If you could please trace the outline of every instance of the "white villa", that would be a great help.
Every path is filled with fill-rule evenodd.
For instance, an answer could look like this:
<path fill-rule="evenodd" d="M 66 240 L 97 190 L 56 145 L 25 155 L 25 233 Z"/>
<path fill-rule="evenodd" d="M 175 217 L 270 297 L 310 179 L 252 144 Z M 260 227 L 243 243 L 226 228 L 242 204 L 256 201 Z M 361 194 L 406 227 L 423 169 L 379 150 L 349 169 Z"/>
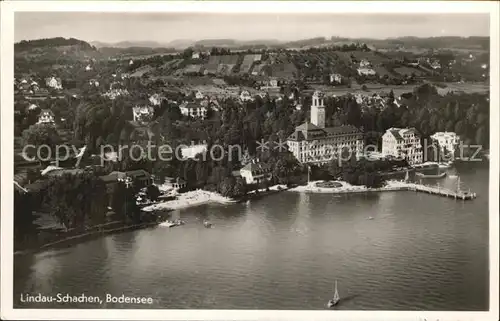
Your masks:
<path fill-rule="evenodd" d="M 449 153 L 455 154 L 454 153 L 459 142 L 460 137 L 455 133 L 453 132 L 437 132 L 430 137 L 433 141 L 438 143 L 440 147 L 440 152 L 448 154 Z"/>
<path fill-rule="evenodd" d="M 28 106 L 28 110 L 35 110 L 39 108 L 36 104 L 31 104 Z"/>
<path fill-rule="evenodd" d="M 184 102 L 179 106 L 180 108 L 181 114 L 195 118 L 203 118 L 203 119 L 207 117 L 207 108 L 201 105 L 190 102 Z"/>
<path fill-rule="evenodd" d="M 133 108 L 133 113 L 134 121 L 142 123 L 150 120 L 154 112 L 154 108 L 151 106 L 136 106 L 134 107 Z"/>
<path fill-rule="evenodd" d="M 46 85 L 51 88 L 56 89 L 62 89 L 62 83 L 60 78 L 51 77 L 46 79 Z"/>
<path fill-rule="evenodd" d="M 340 84 L 342 80 L 342 76 L 339 74 L 334 73 L 330 74 L 330 83 L 339 84 Z"/>
<path fill-rule="evenodd" d="M 423 159 L 423 154 L 420 136 L 414 128 L 391 128 L 386 131 L 382 137 L 382 154 L 385 156 L 392 156 L 398 158 L 406 158 L 410 165 L 422 163 Z"/>
<path fill-rule="evenodd" d="M 362 60 L 361 61 L 359 65 L 360 65 L 360 68 L 367 68 L 371 66 L 371 64 L 368 60 L 364 59 Z"/>
<path fill-rule="evenodd" d="M 441 67 L 440 63 L 436 61 L 433 61 L 431 64 L 431 68 L 436 69 L 440 69 Z"/>
<path fill-rule="evenodd" d="M 51 110 L 47 109 L 45 109 L 40 112 L 40 113 L 37 124 L 48 124 L 53 125 L 55 122 L 55 118 L 54 114 Z"/>
<path fill-rule="evenodd" d="M 271 169 L 266 165 L 262 163 L 251 162 L 246 165 L 240 169 L 240 174 L 242 178 L 244 178 L 247 184 L 258 184 L 265 181 L 269 181 L 272 177 Z"/>
<path fill-rule="evenodd" d="M 110 89 L 109 91 L 103 94 L 103 96 L 104 96 L 112 100 L 113 100 L 120 96 L 128 96 L 129 94 L 128 90 L 126 89 Z"/>
<path fill-rule="evenodd" d="M 359 68 L 357 69 L 358 75 L 365 75 L 369 76 L 372 75 L 376 75 L 376 73 L 373 69 L 369 68 Z"/>
<path fill-rule="evenodd" d="M 161 105 L 161 102 L 166 99 L 166 98 L 156 93 L 149 97 L 149 101 L 153 106 L 157 106 Z"/>
<path fill-rule="evenodd" d="M 288 137 L 287 144 L 289 149 L 298 160 L 302 163 L 315 163 L 324 164 L 339 156 L 344 148 L 348 148 L 352 154 L 356 157 L 362 153 L 364 144 L 363 139 L 363 133 L 354 126 L 325 127 L 325 114 L 324 97 L 323 93 L 317 91 L 313 94 L 312 101 L 310 121 L 296 127 L 295 132 Z"/>
<path fill-rule="evenodd" d="M 204 99 L 205 97 L 205 96 L 202 92 L 198 91 L 197 91 L 195 95 L 195 98 L 199 100 Z"/>
<path fill-rule="evenodd" d="M 240 100 L 244 102 L 246 101 L 250 101 L 253 100 L 253 99 L 249 92 L 245 90 L 241 92 L 240 96 Z"/>
<path fill-rule="evenodd" d="M 181 148 L 181 152 L 182 158 L 195 159 L 196 155 L 204 153 L 207 151 L 207 144 L 196 144 L 198 145 L 193 145 Z"/>

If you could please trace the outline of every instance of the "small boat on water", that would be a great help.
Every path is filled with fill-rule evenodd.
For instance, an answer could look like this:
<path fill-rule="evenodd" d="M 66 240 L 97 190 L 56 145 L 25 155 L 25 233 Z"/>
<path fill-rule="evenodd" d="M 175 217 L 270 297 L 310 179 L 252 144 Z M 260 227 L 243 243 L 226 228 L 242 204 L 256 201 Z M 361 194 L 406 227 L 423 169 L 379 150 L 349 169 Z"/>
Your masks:
<path fill-rule="evenodd" d="M 186 224 L 185 223 L 185 222 L 181 220 L 176 220 L 172 221 L 168 220 L 167 221 L 160 223 L 159 226 L 166 227 L 174 227 L 178 226 Z"/>
<path fill-rule="evenodd" d="M 432 175 L 428 175 L 421 173 L 416 173 L 416 175 L 422 178 L 442 178 L 446 176 L 448 174 L 445 172 L 441 172 L 443 173 Z"/>
<path fill-rule="evenodd" d="M 211 228 L 213 224 L 207 220 L 204 220 L 203 225 L 204 223 L 205 228 Z"/>
<path fill-rule="evenodd" d="M 439 163 L 439 168 L 446 169 L 450 168 L 453 164 L 450 162 L 446 163 Z"/>
<path fill-rule="evenodd" d="M 369 219 L 367 220 L 373 220 L 375 218 L 371 216 L 367 218 Z"/>
<path fill-rule="evenodd" d="M 330 308 L 335 306 L 339 303 L 340 299 L 340 297 L 337 288 L 337 281 L 335 281 L 335 288 L 334 295 L 332 299 L 328 301 L 327 306 Z"/>

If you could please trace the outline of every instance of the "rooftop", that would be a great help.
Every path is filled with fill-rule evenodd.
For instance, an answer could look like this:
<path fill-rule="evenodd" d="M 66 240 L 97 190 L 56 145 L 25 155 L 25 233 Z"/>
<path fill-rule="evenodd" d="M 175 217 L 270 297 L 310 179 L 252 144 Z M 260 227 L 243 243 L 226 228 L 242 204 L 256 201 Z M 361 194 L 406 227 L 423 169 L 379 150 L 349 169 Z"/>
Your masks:
<path fill-rule="evenodd" d="M 269 166 L 263 163 L 257 163 L 251 162 L 244 166 L 241 170 L 247 170 L 252 172 L 261 171 L 267 171 L 269 170 Z"/>
<path fill-rule="evenodd" d="M 332 127 L 322 128 L 308 122 L 296 127 L 295 132 L 291 134 L 287 139 L 295 141 L 307 140 L 311 140 L 325 138 L 331 136 L 335 136 L 351 134 L 358 134 L 362 133 L 358 128 L 349 125 Z"/>

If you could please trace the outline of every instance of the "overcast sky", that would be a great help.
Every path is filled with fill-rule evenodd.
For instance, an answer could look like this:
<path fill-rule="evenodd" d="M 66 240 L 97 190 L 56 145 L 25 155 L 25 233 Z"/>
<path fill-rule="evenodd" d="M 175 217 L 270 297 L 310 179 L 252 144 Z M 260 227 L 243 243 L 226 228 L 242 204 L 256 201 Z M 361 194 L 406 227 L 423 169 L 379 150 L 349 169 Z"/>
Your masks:
<path fill-rule="evenodd" d="M 162 13 L 93 13 L 71 12 L 17 12 L 15 16 L 15 41 L 55 37 L 71 37 L 87 41 L 117 42 L 122 41 L 150 41 L 167 42 L 177 39 L 188 39 L 192 40 L 229 38 L 242 40 L 265 39 L 292 40 L 322 36 L 327 37 L 336 36 L 358 38 L 385 38 L 405 36 L 430 37 L 435 36 L 489 36 L 489 18 L 487 14 L 400 14 L 394 15 L 378 14 L 262 14 Z"/>

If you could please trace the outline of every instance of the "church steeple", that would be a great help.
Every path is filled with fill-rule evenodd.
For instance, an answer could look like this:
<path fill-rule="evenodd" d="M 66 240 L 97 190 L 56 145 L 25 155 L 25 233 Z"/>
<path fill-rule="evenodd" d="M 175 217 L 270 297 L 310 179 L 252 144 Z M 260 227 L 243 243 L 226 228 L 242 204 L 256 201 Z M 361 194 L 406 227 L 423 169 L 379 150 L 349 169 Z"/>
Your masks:
<path fill-rule="evenodd" d="M 315 91 L 312 97 L 311 114 L 311 123 L 315 125 L 320 128 L 325 128 L 325 112 L 324 99 L 324 95 L 323 93 L 319 91 Z"/>

